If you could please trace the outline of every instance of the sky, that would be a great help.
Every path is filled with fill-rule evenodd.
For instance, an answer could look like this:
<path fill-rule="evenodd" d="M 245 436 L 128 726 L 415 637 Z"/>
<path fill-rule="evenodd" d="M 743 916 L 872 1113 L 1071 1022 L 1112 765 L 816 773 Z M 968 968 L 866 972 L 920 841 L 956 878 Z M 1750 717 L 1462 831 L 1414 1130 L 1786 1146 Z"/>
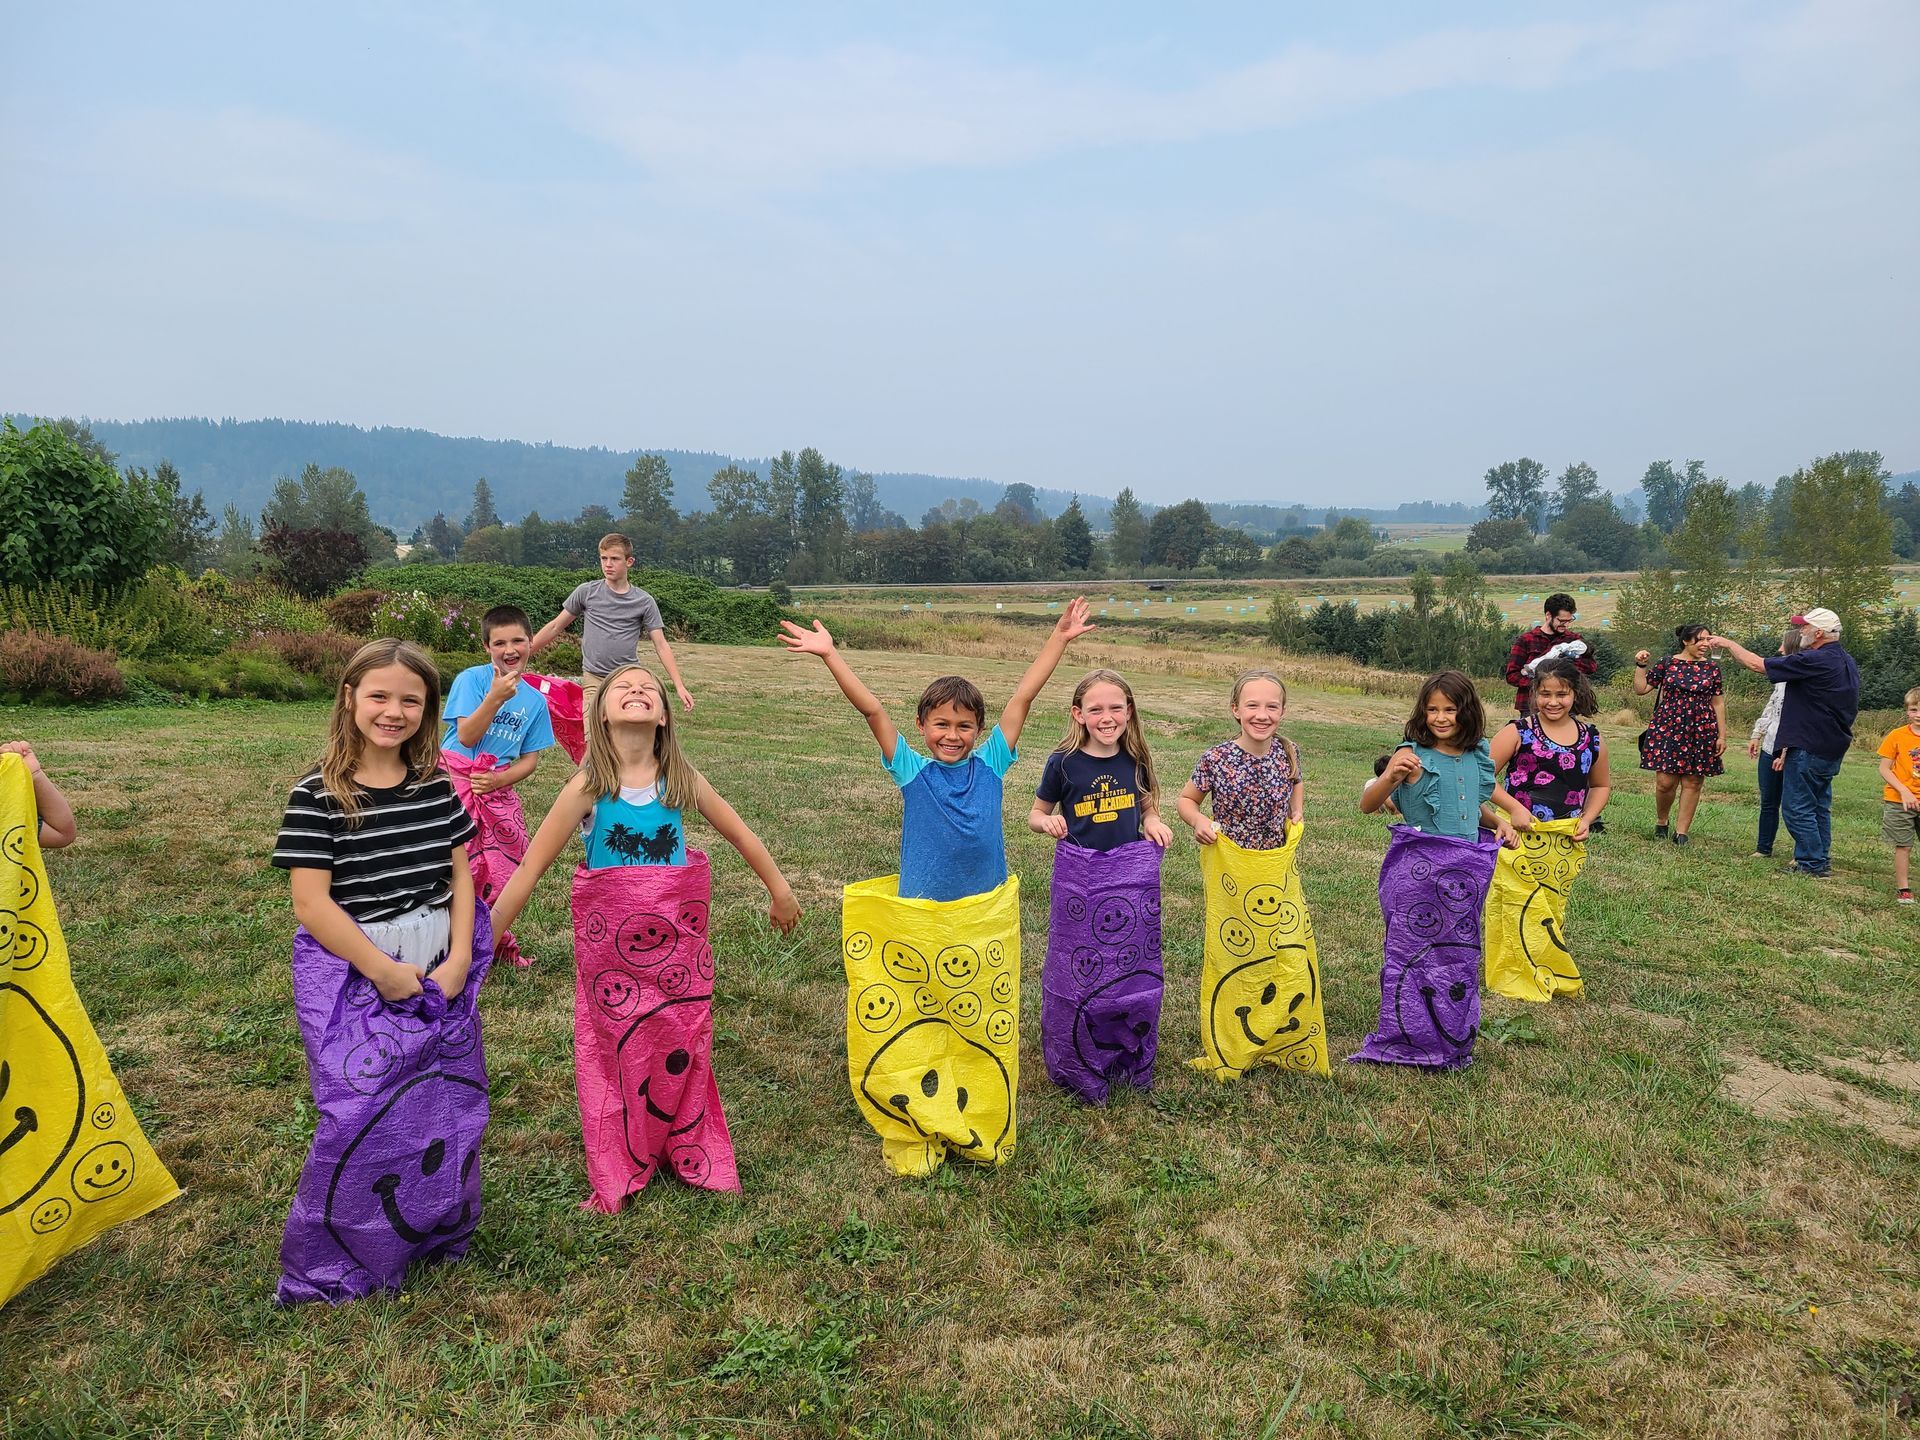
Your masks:
<path fill-rule="evenodd" d="M 1896 472 L 1920 466 L 1920 5 L 1911 0 L 1705 0 L 1701 3 L 1132 3 L 738 6 L 404 4 L 76 4 L 12 6 L 0 129 L 9 163 L 0 410 L 132 419 L 168 414 L 334 420 L 500 438 L 761 455 L 812 444 L 848 467 L 964 476 L 1141 497 L 1388 505 L 1404 499 L 1479 499 L 1486 468 L 1525 453 L 1558 470 L 1585 459 L 1624 494 L 1652 459 L 1698 459 L 1736 483 L 1768 480 L 1835 449 L 1879 449 Z"/>

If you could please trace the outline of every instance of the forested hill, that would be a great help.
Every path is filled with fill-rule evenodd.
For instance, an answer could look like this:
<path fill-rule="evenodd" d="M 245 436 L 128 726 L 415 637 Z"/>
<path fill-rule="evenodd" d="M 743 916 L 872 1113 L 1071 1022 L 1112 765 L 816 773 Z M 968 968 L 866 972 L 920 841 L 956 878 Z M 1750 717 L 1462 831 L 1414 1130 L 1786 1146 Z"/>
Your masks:
<path fill-rule="evenodd" d="M 439 511 L 458 521 L 469 512 L 476 479 L 487 478 L 500 515 L 515 522 L 534 509 L 547 519 L 566 518 L 595 503 L 618 513 L 626 472 L 640 451 L 444 436 L 426 430 L 278 420 L 155 419 L 127 422 L 82 417 L 96 439 L 125 465 L 152 468 L 165 458 L 180 471 L 186 491 L 201 490 L 215 515 L 229 502 L 256 515 L 269 499 L 276 478 L 297 477 L 308 463 L 350 470 L 366 492 L 374 518 L 404 535 Z M 991 509 L 1004 495 L 1004 483 L 985 479 L 874 472 L 879 503 L 916 526 L 925 512 L 951 498 Z M 708 508 L 707 482 L 730 463 L 765 475 L 770 462 L 711 453 L 659 450 L 672 467 L 675 506 L 683 512 Z M 1269 532 L 1323 522 L 1325 509 L 1280 501 L 1273 504 L 1211 503 L 1213 519 L 1223 526 Z M 1340 509 L 1372 521 L 1466 523 L 1482 517 L 1484 508 L 1459 503 L 1413 502 L 1394 510 Z M 1078 498 L 1095 530 L 1108 528 L 1110 495 L 1082 491 Z M 1065 509 L 1076 492 L 1066 488 L 1038 488 L 1041 513 L 1052 518 Z M 829 456 L 849 471 L 859 468 L 845 457 Z M 1297 489 L 1310 492 L 1323 488 L 1305 478 Z M 10 417 L 24 428 L 36 418 L 17 414 Z M 1120 488 L 1095 478 L 1103 491 Z"/>

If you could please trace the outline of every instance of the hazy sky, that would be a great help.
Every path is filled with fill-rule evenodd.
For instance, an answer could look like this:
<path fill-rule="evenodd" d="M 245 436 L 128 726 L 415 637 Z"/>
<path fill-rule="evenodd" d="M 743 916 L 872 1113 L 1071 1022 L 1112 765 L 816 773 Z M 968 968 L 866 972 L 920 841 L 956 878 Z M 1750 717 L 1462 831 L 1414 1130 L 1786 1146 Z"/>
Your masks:
<path fill-rule="evenodd" d="M 557 20 L 526 6 L 159 4 L 11 6 L 0 124 L 8 159 L 0 411 L 330 419 L 575 444 L 676 447 L 752 455 L 813 443 L 841 462 L 1143 496 L 1362 502 L 1477 497 L 1486 466 L 1526 452 L 1557 469 L 1583 457 L 1625 491 L 1650 459 L 1699 457 L 1736 482 L 1771 478 L 1827 450 L 1879 448 L 1896 470 L 1920 466 L 1920 5 L 1913 0 L 1455 5 L 1412 3 L 568 6 Z"/>

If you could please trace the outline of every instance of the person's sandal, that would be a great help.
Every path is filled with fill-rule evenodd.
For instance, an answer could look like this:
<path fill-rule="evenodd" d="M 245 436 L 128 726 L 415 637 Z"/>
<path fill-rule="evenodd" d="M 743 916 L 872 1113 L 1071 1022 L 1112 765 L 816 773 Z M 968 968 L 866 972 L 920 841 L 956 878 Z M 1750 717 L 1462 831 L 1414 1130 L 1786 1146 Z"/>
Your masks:
<path fill-rule="evenodd" d="M 1672 836 L 1672 843 L 1677 846 L 1682 846 L 1689 843 L 1689 835 L 1685 832 L 1679 832 L 1675 831 Z"/>
<path fill-rule="evenodd" d="M 1653 837 L 1657 840 L 1666 839 L 1669 833 L 1669 826 L 1665 824 L 1656 824 Z"/>
<path fill-rule="evenodd" d="M 1902 888 L 1897 891 L 1896 899 L 1898 904 L 1909 905 L 1915 903 L 1913 892 L 1908 888 Z"/>

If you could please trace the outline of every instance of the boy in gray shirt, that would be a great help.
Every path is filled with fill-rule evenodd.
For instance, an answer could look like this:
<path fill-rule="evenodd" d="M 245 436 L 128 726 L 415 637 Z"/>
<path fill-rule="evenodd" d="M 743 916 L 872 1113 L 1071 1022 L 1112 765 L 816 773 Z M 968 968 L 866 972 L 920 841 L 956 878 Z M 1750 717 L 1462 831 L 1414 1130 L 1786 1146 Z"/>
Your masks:
<path fill-rule="evenodd" d="M 636 660 L 639 635 L 647 634 L 685 710 L 693 709 L 693 698 L 684 684 L 665 634 L 660 610 L 652 596 L 627 580 L 634 561 L 630 538 L 620 533 L 610 533 L 600 540 L 598 550 L 603 580 L 583 583 L 568 596 L 561 611 L 530 642 L 529 655 L 549 645 L 580 616 L 586 617 L 581 637 L 583 709 L 590 716 L 593 700 L 605 679 L 615 668 Z"/>

